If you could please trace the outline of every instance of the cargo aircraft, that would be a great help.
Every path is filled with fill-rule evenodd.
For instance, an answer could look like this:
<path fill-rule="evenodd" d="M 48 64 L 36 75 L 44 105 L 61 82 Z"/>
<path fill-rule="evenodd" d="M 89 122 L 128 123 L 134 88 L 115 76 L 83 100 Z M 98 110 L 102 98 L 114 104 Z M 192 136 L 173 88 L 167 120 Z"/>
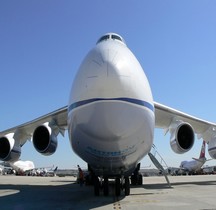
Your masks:
<path fill-rule="evenodd" d="M 27 161 L 17 160 L 19 161 L 9 162 L 8 161 L 9 165 L 14 169 L 12 170 L 15 170 L 16 175 L 26 175 L 31 171 L 34 169 L 35 169 L 34 163 L 33 162 L 28 160 Z"/>
<path fill-rule="evenodd" d="M 55 176 L 58 167 L 51 166 L 45 167 L 36 168 L 33 162 L 29 160 L 25 161 L 21 160 L 16 160 L 18 161 L 7 161 L 0 163 L 0 166 L 3 166 L 4 168 L 4 172 L 11 174 L 14 174 L 22 176 L 31 176 Z"/>
<path fill-rule="evenodd" d="M 216 124 L 192 116 L 156 102 L 154 102 L 150 86 L 143 69 L 133 53 L 130 50 L 121 36 L 115 33 L 107 33 L 100 38 L 81 63 L 73 82 L 68 105 L 50 113 L 26 123 L 0 132 L 0 160 L 7 161 L 13 161 L 18 160 L 21 154 L 21 149 L 27 140 L 31 139 L 36 150 L 43 155 L 50 155 L 55 152 L 57 145 L 57 137 L 59 133 L 63 135 L 65 130 L 68 130 L 69 139 L 74 152 L 86 162 L 91 173 L 94 178 L 94 194 L 98 196 L 102 185 L 104 195 L 108 195 L 109 191 L 108 182 L 110 178 L 115 179 L 115 191 L 116 195 L 120 195 L 122 189 L 126 195 L 130 195 L 130 178 L 133 177 L 133 184 L 142 184 L 142 178 L 139 172 L 140 166 L 139 161 L 148 154 L 152 147 L 154 136 L 154 128 L 160 128 L 164 129 L 166 133 L 170 132 L 170 145 L 174 152 L 181 154 L 190 150 L 194 144 L 195 134 L 200 138 L 204 139 L 208 145 L 208 151 L 211 157 L 216 159 Z"/>
<path fill-rule="evenodd" d="M 1 162 L 0 165 L 4 167 L 4 172 L 5 170 L 6 174 L 10 173 L 8 174 L 24 175 L 28 174 L 28 173 L 34 169 L 35 169 L 34 163 L 32 161 L 26 160 L 28 161 L 17 160 L 15 161 L 9 161 Z"/>

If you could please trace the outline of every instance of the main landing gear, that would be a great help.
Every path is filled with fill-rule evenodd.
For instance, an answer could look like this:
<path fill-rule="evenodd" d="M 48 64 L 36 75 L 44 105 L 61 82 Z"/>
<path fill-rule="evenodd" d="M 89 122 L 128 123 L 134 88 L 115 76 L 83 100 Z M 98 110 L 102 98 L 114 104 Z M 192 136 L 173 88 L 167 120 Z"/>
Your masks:
<path fill-rule="evenodd" d="M 121 191 L 123 191 L 125 196 L 131 195 L 130 194 L 130 183 L 133 185 L 142 185 L 143 183 L 143 178 L 141 174 L 139 173 L 140 167 L 140 163 L 139 163 L 131 176 L 131 183 L 129 177 L 130 176 L 119 176 L 115 177 L 114 181 L 110 182 L 113 184 L 114 184 L 114 193 L 116 196 L 120 196 L 121 195 Z M 93 173 L 90 166 L 88 166 L 91 176 L 90 175 L 89 179 L 94 186 L 94 192 L 95 196 L 99 196 L 100 195 L 100 191 L 103 191 L 104 196 L 108 196 L 110 192 L 109 181 L 108 177 L 107 176 L 101 177 L 100 178 Z"/>
<path fill-rule="evenodd" d="M 142 174 L 140 174 L 139 170 L 140 172 L 140 165 L 141 165 L 139 162 L 133 173 L 131 176 L 131 184 L 134 185 L 142 185 L 143 183 L 143 179 Z"/>
<path fill-rule="evenodd" d="M 131 177 L 131 184 L 134 185 L 142 185 L 143 183 L 143 179 L 142 175 L 138 173 L 134 173 Z"/>
<path fill-rule="evenodd" d="M 124 195 L 127 196 L 130 194 L 130 181 L 129 177 L 125 177 L 119 178 L 121 177 L 116 177 L 114 183 L 114 187 L 115 195 L 120 197 L 121 191 L 124 191 Z M 109 194 L 109 182 L 108 177 L 104 177 L 104 179 L 103 180 L 98 178 L 96 175 L 94 178 L 94 192 L 95 196 L 99 196 L 101 188 L 103 191 L 104 196 L 108 196 Z"/>

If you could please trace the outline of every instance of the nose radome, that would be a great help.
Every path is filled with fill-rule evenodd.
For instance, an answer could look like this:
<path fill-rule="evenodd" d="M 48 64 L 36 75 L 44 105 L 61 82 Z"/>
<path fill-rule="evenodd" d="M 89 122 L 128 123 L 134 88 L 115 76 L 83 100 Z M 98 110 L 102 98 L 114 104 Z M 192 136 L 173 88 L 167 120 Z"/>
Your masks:
<path fill-rule="evenodd" d="M 102 52 L 97 52 L 97 53 L 92 60 L 92 70 L 94 71 L 97 69 L 98 76 L 99 75 L 107 77 L 124 76 L 130 76 L 130 69 L 128 65 L 128 62 L 122 54 L 116 50 L 111 49 L 107 49 Z"/>

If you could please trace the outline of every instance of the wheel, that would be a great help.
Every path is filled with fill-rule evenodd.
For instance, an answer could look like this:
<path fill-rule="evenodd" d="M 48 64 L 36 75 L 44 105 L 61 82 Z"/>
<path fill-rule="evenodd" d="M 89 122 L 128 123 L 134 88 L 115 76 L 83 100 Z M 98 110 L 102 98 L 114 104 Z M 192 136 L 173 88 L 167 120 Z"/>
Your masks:
<path fill-rule="evenodd" d="M 95 196 L 99 196 L 100 189 L 100 185 L 98 177 L 95 176 L 94 181 L 94 192 Z"/>
<path fill-rule="evenodd" d="M 132 185 L 136 185 L 137 184 L 137 180 L 135 175 L 131 175 L 131 183 Z"/>
<path fill-rule="evenodd" d="M 125 177 L 125 196 L 131 195 L 130 194 L 130 184 L 129 177 Z"/>
<path fill-rule="evenodd" d="M 120 178 L 116 178 L 115 181 L 115 192 L 116 196 L 119 196 L 120 194 L 121 187 L 120 182 Z"/>
<path fill-rule="evenodd" d="M 109 194 L 109 183 L 108 178 L 104 178 L 104 187 L 103 185 L 104 196 L 108 196 Z"/>
<path fill-rule="evenodd" d="M 143 183 L 143 178 L 141 174 L 139 174 L 138 177 L 138 185 L 142 185 Z"/>

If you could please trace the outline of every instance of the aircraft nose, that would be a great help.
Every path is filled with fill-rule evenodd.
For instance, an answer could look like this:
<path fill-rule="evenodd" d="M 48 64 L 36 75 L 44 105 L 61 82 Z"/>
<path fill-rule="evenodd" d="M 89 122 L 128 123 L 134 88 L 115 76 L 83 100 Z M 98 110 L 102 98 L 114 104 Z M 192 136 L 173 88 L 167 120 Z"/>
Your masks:
<path fill-rule="evenodd" d="M 115 50 L 108 49 L 103 51 L 95 52 L 91 59 L 90 64 L 88 67 L 87 79 L 86 82 L 87 82 L 86 86 L 88 90 L 92 91 L 96 91 L 102 93 L 102 98 L 105 93 L 105 91 L 107 96 L 111 97 L 115 97 L 116 96 L 110 93 L 115 93 L 123 90 L 130 91 L 130 87 L 132 83 L 131 80 L 131 75 L 130 73 L 131 69 L 128 62 L 126 60 L 119 52 Z"/>
<path fill-rule="evenodd" d="M 98 50 L 93 51 L 93 53 L 91 57 L 89 75 L 89 77 L 93 77 L 97 76 L 104 77 L 130 76 L 130 69 L 128 65 L 128 62 L 122 54 L 122 52 L 116 50 L 111 48 L 104 50 Z"/>

